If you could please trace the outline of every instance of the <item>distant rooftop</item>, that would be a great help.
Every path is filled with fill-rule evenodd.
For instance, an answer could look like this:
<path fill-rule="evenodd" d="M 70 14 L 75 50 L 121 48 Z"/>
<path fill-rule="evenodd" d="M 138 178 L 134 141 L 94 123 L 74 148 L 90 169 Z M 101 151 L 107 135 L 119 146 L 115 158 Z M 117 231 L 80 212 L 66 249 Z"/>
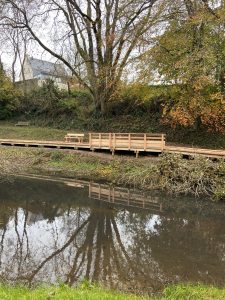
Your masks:
<path fill-rule="evenodd" d="M 63 77 L 67 75 L 67 74 L 63 65 L 62 64 L 54 63 L 47 61 L 42 60 L 31 57 L 27 57 L 28 60 L 31 66 L 33 73 L 33 77 L 36 77 L 41 74 L 43 75 L 47 75 L 54 76 Z"/>

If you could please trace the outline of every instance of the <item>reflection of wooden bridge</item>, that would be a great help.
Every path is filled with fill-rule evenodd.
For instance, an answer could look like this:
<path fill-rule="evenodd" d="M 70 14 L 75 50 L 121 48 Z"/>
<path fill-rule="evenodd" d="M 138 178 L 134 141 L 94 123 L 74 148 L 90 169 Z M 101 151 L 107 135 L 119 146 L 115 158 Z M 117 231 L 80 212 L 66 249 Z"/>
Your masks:
<path fill-rule="evenodd" d="M 95 199 L 110 203 L 124 206 L 128 206 L 145 209 L 150 209 L 157 212 L 162 212 L 162 204 L 159 203 L 158 198 L 159 197 L 146 196 L 141 194 L 136 191 L 130 191 L 129 189 L 117 187 L 113 187 L 104 184 L 90 183 L 89 186 L 89 197 Z"/>
<path fill-rule="evenodd" d="M 64 178 L 60 178 L 43 175 L 30 174 L 30 175 L 22 174 L 16 176 L 19 177 L 31 179 L 35 179 L 53 182 L 63 183 L 69 187 L 79 188 L 83 188 L 85 187 L 89 188 L 89 193 L 88 191 L 89 198 L 99 200 L 117 205 L 121 205 L 122 206 L 139 208 L 144 209 L 151 210 L 155 212 L 162 212 L 162 205 L 159 201 L 159 198 L 156 196 L 144 195 L 141 191 L 135 190 L 129 190 L 128 188 L 116 187 L 110 186 L 112 185 L 94 183 L 89 181 L 72 179 Z"/>
<path fill-rule="evenodd" d="M 7 146 L 32 147 L 52 148 L 61 149 L 74 149 L 85 150 L 85 149 L 93 151 L 97 149 L 108 150 L 113 154 L 117 151 L 130 151 L 134 152 L 138 157 L 139 152 L 156 153 L 178 153 L 182 155 L 191 156 L 201 155 L 206 157 L 213 158 L 225 158 L 225 150 L 217 150 L 186 147 L 170 146 L 166 145 L 165 138 L 164 134 L 136 133 L 90 133 L 88 134 L 84 134 L 84 138 L 79 140 L 67 139 L 67 141 L 50 141 L 28 140 L 6 139 L 0 139 L 0 145 Z"/>
<path fill-rule="evenodd" d="M 0 215 L 0 226 L 3 225 L 4 225 L 4 220 Z"/>

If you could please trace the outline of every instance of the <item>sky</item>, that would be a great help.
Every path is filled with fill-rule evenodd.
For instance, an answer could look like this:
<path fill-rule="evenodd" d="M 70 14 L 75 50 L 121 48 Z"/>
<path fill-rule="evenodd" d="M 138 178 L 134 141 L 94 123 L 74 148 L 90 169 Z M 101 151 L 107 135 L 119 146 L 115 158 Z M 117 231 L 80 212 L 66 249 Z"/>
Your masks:
<path fill-rule="evenodd" d="M 2 37 L 2 39 L 0 39 L 0 56 L 3 63 L 5 69 L 8 75 L 11 76 L 12 71 L 12 64 L 14 56 L 13 52 L 13 48 L 10 45 L 10 41 Z M 56 58 L 52 57 L 47 51 L 43 50 L 43 48 L 39 46 L 37 42 L 33 41 L 31 41 L 29 47 L 28 45 L 27 55 L 40 59 L 45 60 L 52 62 L 56 62 Z M 16 80 L 19 80 L 19 75 L 21 70 L 21 66 L 18 59 L 16 66 Z M 48 41 L 45 37 L 44 42 L 49 45 L 49 39 Z"/>

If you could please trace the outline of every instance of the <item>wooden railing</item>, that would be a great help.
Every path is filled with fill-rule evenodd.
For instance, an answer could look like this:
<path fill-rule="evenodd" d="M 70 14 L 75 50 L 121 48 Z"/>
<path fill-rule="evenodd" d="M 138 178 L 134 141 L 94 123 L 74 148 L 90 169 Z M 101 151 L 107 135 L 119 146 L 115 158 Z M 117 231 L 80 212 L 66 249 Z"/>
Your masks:
<path fill-rule="evenodd" d="M 122 150 L 131 150 L 136 151 L 159 150 L 163 151 L 165 148 L 165 134 L 136 133 L 89 133 L 89 142 L 90 148 L 95 149 L 99 149 Z"/>
<path fill-rule="evenodd" d="M 159 201 L 158 197 L 156 196 L 146 196 L 141 194 L 136 191 L 130 191 L 129 189 L 117 187 L 113 187 L 105 184 L 90 183 L 89 186 L 89 197 L 93 199 L 100 200 L 106 202 L 120 205 L 152 210 L 156 212 L 162 212 L 162 205 Z"/>

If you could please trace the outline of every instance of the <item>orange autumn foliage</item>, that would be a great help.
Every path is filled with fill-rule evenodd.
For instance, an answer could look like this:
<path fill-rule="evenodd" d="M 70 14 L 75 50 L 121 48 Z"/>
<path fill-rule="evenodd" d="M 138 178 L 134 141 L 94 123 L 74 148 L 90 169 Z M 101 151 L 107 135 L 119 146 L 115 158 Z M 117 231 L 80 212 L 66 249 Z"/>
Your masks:
<path fill-rule="evenodd" d="M 225 134 L 225 102 L 223 93 L 213 93 L 203 96 L 201 89 L 196 89 L 196 87 L 200 85 L 195 85 L 195 89 L 194 88 L 192 93 L 188 97 L 188 93 L 181 94 L 178 102 L 174 106 L 166 105 L 164 106 L 162 122 L 163 124 L 167 124 L 173 127 L 175 127 L 179 125 L 183 126 L 188 127 L 195 125 L 197 121 L 199 122 L 211 132 L 216 132 L 220 133 Z"/>

